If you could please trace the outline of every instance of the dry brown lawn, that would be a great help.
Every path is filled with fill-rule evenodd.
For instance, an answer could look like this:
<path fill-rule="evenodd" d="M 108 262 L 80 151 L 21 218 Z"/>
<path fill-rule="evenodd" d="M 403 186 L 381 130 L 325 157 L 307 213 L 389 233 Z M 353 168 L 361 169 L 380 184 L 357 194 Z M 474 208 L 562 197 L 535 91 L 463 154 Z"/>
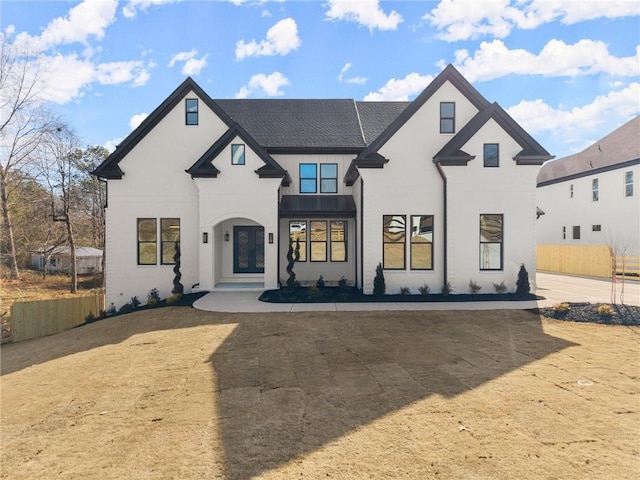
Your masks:
<path fill-rule="evenodd" d="M 138 312 L 101 321 L 49 337 L 2 346 L 1 409 L 2 479 L 146 478 L 163 479 L 335 478 L 552 479 L 637 479 L 640 475 L 639 347 L 640 329 L 553 321 L 525 311 L 221 314 L 176 307 Z"/>

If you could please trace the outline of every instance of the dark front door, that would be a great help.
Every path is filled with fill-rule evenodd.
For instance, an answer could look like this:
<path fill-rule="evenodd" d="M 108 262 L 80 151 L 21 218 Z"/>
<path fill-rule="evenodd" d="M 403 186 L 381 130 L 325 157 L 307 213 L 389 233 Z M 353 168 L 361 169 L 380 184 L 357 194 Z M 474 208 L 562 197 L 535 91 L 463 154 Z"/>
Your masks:
<path fill-rule="evenodd" d="M 234 273 L 264 273 L 264 228 L 260 226 L 234 226 L 233 234 L 234 248 Z"/>

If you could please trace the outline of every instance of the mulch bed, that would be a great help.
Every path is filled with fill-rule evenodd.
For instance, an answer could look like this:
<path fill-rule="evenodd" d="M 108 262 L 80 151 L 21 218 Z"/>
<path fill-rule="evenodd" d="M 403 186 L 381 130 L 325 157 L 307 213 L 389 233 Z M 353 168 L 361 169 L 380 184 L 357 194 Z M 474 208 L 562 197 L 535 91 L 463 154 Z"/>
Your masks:
<path fill-rule="evenodd" d="M 611 305 L 613 311 L 613 315 L 600 315 L 597 311 L 598 304 L 584 303 L 569 303 L 569 310 L 565 312 L 556 311 L 552 308 L 544 308 L 538 309 L 538 312 L 545 317 L 560 320 L 567 321 L 593 323 L 613 325 L 633 325 L 637 326 L 640 325 L 640 306 L 626 305 Z"/>

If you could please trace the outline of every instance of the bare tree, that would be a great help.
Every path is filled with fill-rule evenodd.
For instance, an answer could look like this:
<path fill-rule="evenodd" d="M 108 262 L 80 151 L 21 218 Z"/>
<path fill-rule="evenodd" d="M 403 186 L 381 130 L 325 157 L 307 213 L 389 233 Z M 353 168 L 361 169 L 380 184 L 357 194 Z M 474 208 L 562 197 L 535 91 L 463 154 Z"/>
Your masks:
<path fill-rule="evenodd" d="M 13 171 L 23 170 L 28 171 L 31 166 L 30 158 L 42 140 L 44 133 L 52 120 L 43 108 L 41 97 L 43 75 L 36 55 L 7 42 L 6 36 L 0 32 L 0 206 L 4 231 L 6 253 L 12 278 L 19 278 L 19 272 L 9 205 L 11 194 L 11 179 L 9 174 Z"/>
<path fill-rule="evenodd" d="M 74 230 L 74 217 L 79 200 L 82 196 L 78 184 L 80 177 L 78 166 L 82 153 L 79 147 L 79 139 L 69 127 L 63 124 L 59 124 L 53 128 L 47 130 L 47 139 L 43 141 L 39 150 L 42 175 L 51 191 L 52 197 L 52 210 L 53 220 L 62 222 L 65 226 L 67 237 L 67 242 L 70 249 L 70 259 L 71 293 L 76 293 L 77 285 L 76 240 Z"/>

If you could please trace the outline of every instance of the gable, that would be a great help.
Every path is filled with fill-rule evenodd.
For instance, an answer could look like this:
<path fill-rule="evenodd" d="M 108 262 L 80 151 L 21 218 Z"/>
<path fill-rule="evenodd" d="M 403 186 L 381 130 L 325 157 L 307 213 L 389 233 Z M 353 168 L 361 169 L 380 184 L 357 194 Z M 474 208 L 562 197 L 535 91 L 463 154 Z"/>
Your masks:
<path fill-rule="evenodd" d="M 193 79 L 189 77 L 161 104 L 128 136 L 117 147 L 115 151 L 92 172 L 92 174 L 105 179 L 121 179 L 124 173 L 119 166 L 120 161 L 130 153 L 164 118 L 191 93 L 197 97 L 218 117 L 228 126 L 232 125 L 233 121 L 196 83 Z"/>
<path fill-rule="evenodd" d="M 496 103 L 495 103 L 480 111 L 433 157 L 433 162 L 445 165 L 465 165 L 475 158 L 462 150 L 465 144 L 492 118 L 522 149 L 513 159 L 517 165 L 539 165 L 553 157 L 537 142 Z"/>

